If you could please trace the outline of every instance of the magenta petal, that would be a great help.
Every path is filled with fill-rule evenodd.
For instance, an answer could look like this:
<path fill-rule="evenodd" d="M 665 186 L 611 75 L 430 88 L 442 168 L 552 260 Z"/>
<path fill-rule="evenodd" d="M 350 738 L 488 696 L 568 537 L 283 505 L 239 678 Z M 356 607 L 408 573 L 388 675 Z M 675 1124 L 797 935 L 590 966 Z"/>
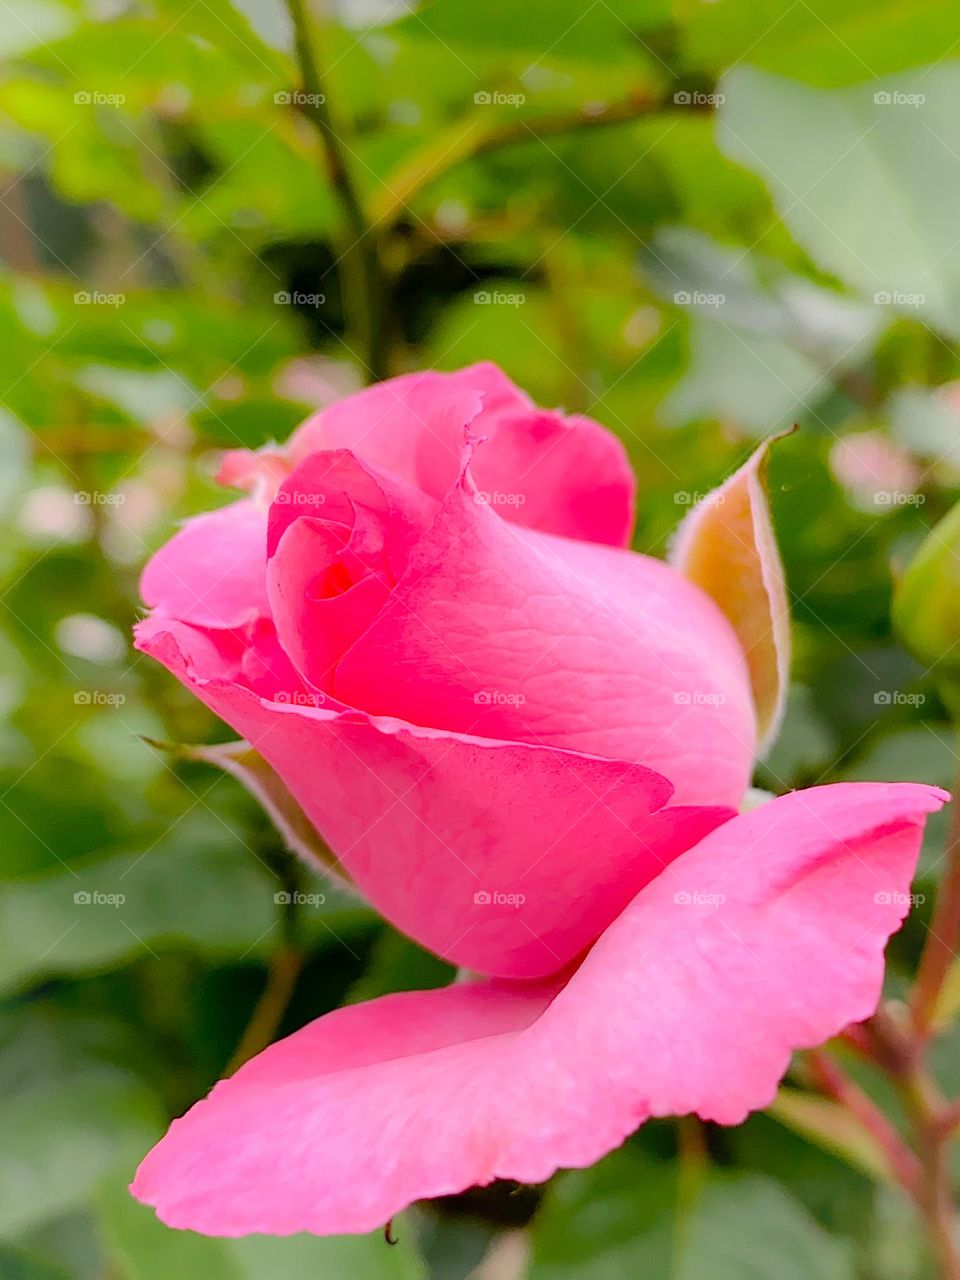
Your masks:
<path fill-rule="evenodd" d="M 220 509 L 191 518 L 148 562 L 141 577 L 140 592 L 145 603 L 163 615 L 203 627 L 232 629 L 269 614 L 265 582 L 267 513 L 250 500 L 240 500 Z"/>
<path fill-rule="evenodd" d="M 744 654 L 728 621 L 706 594 L 660 561 L 627 551 L 521 529 L 504 522 L 466 478 L 448 494 L 434 523 L 414 547 L 407 571 L 374 621 L 336 665 L 332 688 L 341 701 L 365 710 L 456 732 L 561 748 L 642 764 L 670 778 L 680 804 L 738 804 L 751 776 L 756 738 L 754 708 Z"/>
<path fill-rule="evenodd" d="M 413 482 L 434 498 L 441 499 L 459 475 L 465 425 L 486 442 L 473 470 L 480 490 L 489 494 L 501 517 L 516 524 L 587 541 L 623 546 L 629 542 L 634 518 L 635 480 L 624 449 L 615 435 L 587 417 L 540 409 L 493 364 L 480 363 L 452 373 L 422 372 L 391 379 L 336 403 L 309 418 L 290 439 L 289 454 L 295 463 L 317 450 L 346 449 Z M 470 392 L 480 395 L 482 401 L 471 402 Z"/>
<path fill-rule="evenodd" d="M 947 798 L 935 788 L 905 784 L 840 784 L 787 795 L 720 827 L 650 884 L 607 931 L 565 987 L 484 982 L 389 997 L 334 1012 L 267 1050 L 180 1119 L 142 1164 L 132 1190 L 170 1225 L 216 1235 L 365 1232 L 379 1226 L 416 1199 L 459 1191 L 500 1177 L 539 1182 L 559 1167 L 591 1164 L 650 1116 L 692 1112 L 722 1123 L 736 1123 L 771 1100 L 793 1050 L 819 1043 L 872 1012 L 881 991 L 884 945 L 903 917 L 925 817 Z"/>
<path fill-rule="evenodd" d="M 362 893 L 398 927 L 452 962 L 483 972 L 524 979 L 556 972 L 580 954 L 664 866 L 733 813 L 723 806 L 668 807 L 672 786 L 659 774 L 642 766 L 559 750 L 452 734 L 352 711 L 319 693 L 270 704 L 231 681 L 211 658 L 208 638 L 180 624 L 149 622 L 138 629 L 137 644 L 170 668 L 259 752 L 279 774 Z"/>

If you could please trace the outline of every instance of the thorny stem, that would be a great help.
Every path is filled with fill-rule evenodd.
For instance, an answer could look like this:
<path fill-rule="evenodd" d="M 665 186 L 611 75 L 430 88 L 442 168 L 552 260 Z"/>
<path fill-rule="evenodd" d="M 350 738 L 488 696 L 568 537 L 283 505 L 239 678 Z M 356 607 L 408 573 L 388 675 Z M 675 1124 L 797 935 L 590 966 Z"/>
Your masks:
<path fill-rule="evenodd" d="M 294 27 L 296 48 L 303 88 L 302 100 L 296 104 L 317 130 L 323 147 L 328 178 L 341 210 L 348 242 L 341 255 L 344 308 L 360 338 L 366 373 L 370 381 L 381 381 L 388 373 L 385 307 L 386 298 L 377 237 L 365 213 L 351 176 L 340 137 L 335 127 L 317 57 L 303 0 L 285 0 Z"/>
<path fill-rule="evenodd" d="M 920 1157 L 923 1174 L 917 1197 L 917 1203 L 927 1228 L 932 1251 L 944 1280 L 960 1280 L 960 1252 L 957 1244 L 953 1198 L 947 1156 L 947 1141 L 943 1131 L 942 1119 L 943 1107 L 936 1097 L 932 1097 L 922 1072 L 915 1068 L 903 1078 L 900 1092 L 913 1129 L 916 1148 Z"/>
<path fill-rule="evenodd" d="M 948 1159 L 948 1149 L 958 1105 L 945 1100 L 924 1064 L 926 1043 L 904 1006 L 885 1002 L 861 1028 L 864 1041 L 872 1047 L 871 1059 L 888 1075 L 898 1092 L 912 1131 L 913 1145 L 920 1162 L 920 1177 L 912 1193 L 925 1225 L 932 1252 L 943 1280 L 960 1280 L 960 1251 L 957 1240 L 952 1185 Z"/>

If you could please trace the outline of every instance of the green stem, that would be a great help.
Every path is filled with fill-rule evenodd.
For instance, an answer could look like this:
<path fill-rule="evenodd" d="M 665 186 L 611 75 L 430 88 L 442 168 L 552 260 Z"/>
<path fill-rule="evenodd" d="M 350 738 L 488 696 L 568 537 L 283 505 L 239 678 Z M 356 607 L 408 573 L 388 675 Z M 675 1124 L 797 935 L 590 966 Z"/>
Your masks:
<path fill-rule="evenodd" d="M 282 946 L 271 955 L 266 984 L 238 1045 L 226 1069 L 226 1075 L 231 1075 L 249 1060 L 265 1049 L 273 1040 L 288 1006 L 304 963 L 303 954 L 289 946 Z"/>
<path fill-rule="evenodd" d="M 303 0 L 285 0 L 294 27 L 296 48 L 303 88 L 302 99 L 296 105 L 316 128 L 322 142 L 328 178 L 341 210 L 348 242 L 340 255 L 342 287 L 345 311 L 360 339 L 368 381 L 379 381 L 388 375 L 385 311 L 386 297 L 376 234 L 365 213 L 349 171 L 340 137 L 335 127 L 313 42 Z"/>
<path fill-rule="evenodd" d="M 380 199 L 372 205 L 374 225 L 390 225 L 401 215 L 420 192 L 458 165 L 482 155 L 508 147 L 630 122 L 652 114 L 667 106 L 662 96 L 646 90 L 638 90 L 626 99 L 609 104 L 592 104 L 576 110 L 542 116 L 528 121 L 522 118 L 506 121 L 488 118 L 486 106 L 434 135 L 429 145 L 416 153 L 410 162 L 389 176 Z"/>

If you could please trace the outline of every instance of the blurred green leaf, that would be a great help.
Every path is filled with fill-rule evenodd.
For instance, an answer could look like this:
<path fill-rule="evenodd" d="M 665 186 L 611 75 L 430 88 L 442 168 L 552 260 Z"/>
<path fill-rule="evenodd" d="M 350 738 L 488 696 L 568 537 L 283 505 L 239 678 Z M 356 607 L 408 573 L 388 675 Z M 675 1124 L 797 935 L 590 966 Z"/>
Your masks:
<path fill-rule="evenodd" d="M 644 1159 L 631 1150 L 622 1150 L 588 1171 L 558 1177 L 534 1226 L 530 1280 L 560 1280 L 575 1275 L 600 1280 L 621 1275 L 667 1275 L 682 1280 L 805 1280 L 852 1280 L 854 1272 L 848 1247 L 822 1230 L 795 1200 L 772 1180 L 753 1175 L 710 1173 L 689 1204 L 677 1202 L 675 1172 L 669 1165 Z"/>
<path fill-rule="evenodd" d="M 845 84 L 871 75 L 879 77 L 939 59 L 951 42 L 960 39 L 960 25 L 955 7 L 945 0 L 831 0 L 829 5 L 803 3 L 785 8 L 776 0 L 727 0 L 721 5 L 690 4 L 687 10 L 688 21 L 684 27 L 684 63 L 691 68 L 722 68 L 747 56 L 751 64 L 819 85 Z"/>
<path fill-rule="evenodd" d="M 114 1170 L 129 1171 L 158 1133 L 161 1120 L 155 1098 L 139 1080 L 94 1049 L 88 1026 L 51 1019 L 49 1009 L 4 1015 L 1 1023 L 5 1036 L 14 1035 L 0 1060 L 0 1122 L 4 1135 L 0 1158 L 0 1231 L 6 1234 L 23 1231 L 84 1202 L 101 1179 Z"/>
<path fill-rule="evenodd" d="M 225 826 L 222 843 L 183 841 L 172 835 L 137 853 L 74 864 L 74 868 L 0 887 L 0 988 L 18 987 L 52 974 L 98 970 L 171 948 L 186 948 L 212 957 L 261 956 L 279 937 L 283 886 Z M 316 931 L 345 928 L 367 916 L 366 907 L 346 899 L 326 884 L 308 916 Z"/>
<path fill-rule="evenodd" d="M 835 92 L 815 89 L 744 66 L 736 68 L 722 81 L 727 100 L 721 108 L 719 142 L 725 153 L 765 179 L 786 226 L 821 269 L 835 274 L 878 306 L 889 306 L 913 317 L 920 316 L 954 336 L 960 334 L 960 252 L 951 211 L 960 200 L 960 172 L 953 147 L 954 123 L 960 108 L 960 67 L 943 63 L 894 78 L 867 82 Z"/>
<path fill-rule="evenodd" d="M 318 1237 L 303 1235 L 285 1237 L 250 1236 L 233 1240 L 216 1239 L 164 1227 L 151 1209 L 135 1202 L 124 1184 L 116 1180 L 103 1188 L 98 1198 L 102 1228 L 111 1254 L 125 1280 L 169 1280 L 172 1276 L 201 1277 L 205 1280 L 260 1280 L 271 1275 L 286 1280 L 351 1280 L 422 1280 L 423 1274 L 412 1231 L 402 1230 L 397 1246 L 389 1246 L 380 1232 L 368 1236 Z"/>

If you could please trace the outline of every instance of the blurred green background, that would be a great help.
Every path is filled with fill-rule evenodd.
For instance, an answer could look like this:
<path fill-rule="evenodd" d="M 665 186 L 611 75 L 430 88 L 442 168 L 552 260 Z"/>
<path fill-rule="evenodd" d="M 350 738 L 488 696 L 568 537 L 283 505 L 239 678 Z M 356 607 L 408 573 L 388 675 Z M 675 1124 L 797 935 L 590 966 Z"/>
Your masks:
<path fill-rule="evenodd" d="M 436 0 L 423 6 L 354 0 L 311 12 L 329 109 L 379 253 L 376 351 L 350 280 L 350 243 L 316 131 L 298 108 L 291 22 L 281 0 L 4 0 L 0 5 L 0 842 L 0 1238 L 1 1280 L 520 1280 L 663 1280 L 909 1280 L 929 1274 L 912 1214 L 796 1068 L 777 1107 L 732 1131 L 654 1123 L 592 1171 L 562 1174 L 546 1189 L 498 1187 L 403 1215 L 394 1249 L 379 1238 L 212 1241 L 162 1228 L 123 1191 L 141 1152 L 224 1071 L 242 1040 L 278 949 L 293 948 L 303 964 L 280 1028 L 284 1033 L 348 1000 L 449 980 L 448 970 L 337 893 L 292 917 L 273 901 L 279 887 L 306 881 L 237 783 L 200 764 L 176 764 L 141 740 L 210 741 L 230 736 L 163 671 L 129 649 L 140 564 L 184 516 L 226 500 L 212 481 L 219 449 L 282 439 L 309 410 L 361 384 L 378 361 L 392 372 L 494 359 L 542 403 L 592 414 L 624 439 L 640 479 L 637 548 L 661 555 L 679 518 L 765 435 L 797 422 L 802 430 L 774 449 L 771 492 L 796 620 L 794 682 L 785 732 L 756 779 L 771 791 L 848 777 L 953 783 L 952 733 L 930 676 L 895 643 L 888 621 L 892 576 L 960 491 L 960 11 L 947 0 Z M 940 866 L 943 826 L 932 822 L 912 918 L 890 948 L 890 990 L 900 990 L 915 965 Z M 943 1088 L 960 1091 L 960 1039 L 948 1031 L 937 1050 Z M 880 1081 L 855 1066 L 864 1085 L 897 1114 Z"/>

